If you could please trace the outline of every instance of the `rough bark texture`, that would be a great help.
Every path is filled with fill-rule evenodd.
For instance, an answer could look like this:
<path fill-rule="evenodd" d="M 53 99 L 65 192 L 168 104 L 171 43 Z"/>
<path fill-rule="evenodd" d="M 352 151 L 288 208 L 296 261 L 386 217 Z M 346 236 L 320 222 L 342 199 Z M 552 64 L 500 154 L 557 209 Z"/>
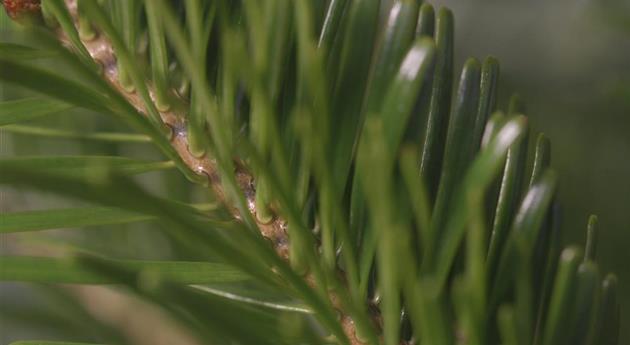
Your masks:
<path fill-rule="evenodd" d="M 186 114 L 171 106 L 171 110 L 160 111 L 161 119 L 172 131 L 171 144 L 188 167 L 193 171 L 201 175 L 206 175 L 218 199 L 226 202 L 226 195 L 220 182 L 216 161 L 210 156 L 195 157 L 189 150 L 188 137 L 186 128 Z M 274 217 L 271 221 L 266 223 L 260 222 L 256 216 L 254 179 L 244 166 L 237 163 L 236 179 L 239 187 L 246 198 L 249 210 L 253 215 L 263 236 L 269 240 L 277 254 L 285 260 L 289 260 L 289 243 L 286 221 L 278 217 Z M 94 60 L 101 65 L 104 79 L 116 89 L 131 104 L 141 113 L 145 115 L 148 113 L 143 101 L 137 93 L 126 91 L 121 84 L 119 79 L 115 53 L 111 43 L 105 35 L 97 32 L 96 36 L 90 39 L 82 39 L 82 42 Z M 40 2 L 36 0 L 6 0 L 2 2 L 10 17 L 15 19 L 25 15 L 37 14 L 40 10 Z M 341 303 L 335 295 L 330 295 L 331 303 L 339 311 L 341 325 L 352 345 L 361 345 L 365 343 L 356 337 L 356 327 L 353 321 L 340 307 Z M 78 29 L 78 13 L 76 0 L 66 0 L 65 2 Z M 57 35 L 61 42 L 70 48 L 70 43 L 62 29 L 57 29 Z M 228 205 L 233 212 L 234 217 L 241 218 L 236 209 Z M 152 99 L 154 96 L 154 90 L 151 84 L 147 84 Z M 308 276 L 304 278 L 312 285 L 313 279 Z M 373 319 L 377 325 L 379 318 L 377 314 Z"/>
<path fill-rule="evenodd" d="M 8 15 L 11 19 L 18 20 L 20 17 L 27 16 L 34 13 L 38 13 L 40 10 L 40 0 L 4 0 L 2 3 Z"/>

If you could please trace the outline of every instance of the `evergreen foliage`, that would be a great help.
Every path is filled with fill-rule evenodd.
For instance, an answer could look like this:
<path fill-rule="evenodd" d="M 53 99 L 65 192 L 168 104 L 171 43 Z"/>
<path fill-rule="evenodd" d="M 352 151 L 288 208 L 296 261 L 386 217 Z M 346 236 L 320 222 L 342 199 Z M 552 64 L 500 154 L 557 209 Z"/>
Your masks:
<path fill-rule="evenodd" d="M 96 317 L 66 285 L 113 284 L 125 293 L 150 302 L 200 344 L 503 344 L 507 345 L 616 344 L 619 321 L 615 275 L 600 273 L 596 263 L 597 218 L 590 219 L 585 246 L 561 248 L 555 194 L 557 179 L 551 167 L 549 139 L 530 130 L 520 100 L 515 96 L 504 112 L 497 103 L 499 64 L 493 57 L 467 60 L 459 74 L 453 66 L 454 14 L 414 0 L 379 1 L 375 0 L 261 1 L 45 0 L 40 12 L 23 13 L 20 41 L 0 43 L 0 81 L 20 88 L 26 96 L 0 102 L 1 130 L 16 137 L 63 141 L 85 148 L 89 154 L 5 157 L 0 160 L 0 183 L 15 190 L 53 193 L 85 203 L 75 207 L 2 213 L 0 234 L 39 236 L 42 230 L 68 228 L 85 232 L 89 240 L 53 251 L 62 255 L 7 254 L 0 259 L 0 282 L 39 282 L 57 309 L 3 308 L 4 317 L 38 325 L 54 325 L 73 342 L 21 341 L 16 344 L 136 343 L 123 329 Z M 119 258 L 111 248 L 94 249 L 103 232 L 133 229 L 138 223 L 154 229 L 143 235 L 148 244 L 156 237 L 167 239 L 172 252 L 155 261 L 134 257 Z M 123 157 L 121 147 L 152 144 L 164 157 L 155 160 Z M 97 112 L 117 121 L 110 131 L 94 132 L 75 126 L 82 121 L 99 121 Z M 163 188 L 146 187 L 148 174 L 158 174 Z M 78 119 L 56 123 L 53 118 L 68 114 Z M 188 180 L 183 182 L 171 169 L 178 169 Z M 98 47 L 113 50 L 97 56 Z"/>

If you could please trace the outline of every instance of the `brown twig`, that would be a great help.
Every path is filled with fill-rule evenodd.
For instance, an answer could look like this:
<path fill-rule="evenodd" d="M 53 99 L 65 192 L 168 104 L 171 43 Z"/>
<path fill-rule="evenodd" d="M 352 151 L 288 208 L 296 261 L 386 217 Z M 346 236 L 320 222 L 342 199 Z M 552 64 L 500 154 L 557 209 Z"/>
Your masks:
<path fill-rule="evenodd" d="M 218 199 L 224 203 L 227 199 L 220 180 L 216 161 L 206 154 L 201 157 L 197 157 L 190 152 L 186 121 L 186 114 L 172 106 L 170 110 L 159 111 L 162 120 L 172 131 L 171 144 L 186 165 L 194 172 L 208 177 L 210 184 Z M 113 86 L 137 111 L 146 116 L 148 112 L 141 97 L 134 91 L 129 92 L 122 86 L 119 80 L 116 56 L 111 43 L 105 35 L 98 33 L 94 38 L 87 40 L 82 38 L 82 42 L 93 59 L 102 66 L 103 76 L 109 84 Z M 238 186 L 245 196 L 248 207 L 256 220 L 262 234 L 271 241 L 276 252 L 283 258 L 288 258 L 289 253 L 286 222 L 276 216 L 272 221 L 264 223 L 259 221 L 256 216 L 255 197 L 255 190 L 252 176 L 246 169 L 244 165 L 237 162 L 236 167 L 236 178 Z M 76 0 L 66 0 L 66 4 L 74 20 L 76 26 L 78 27 L 78 14 Z M 57 36 L 67 46 L 71 46 L 63 30 L 57 29 Z M 154 101 L 154 87 L 147 82 L 147 88 Z M 236 217 L 239 217 L 237 209 L 230 207 Z"/>
<path fill-rule="evenodd" d="M 189 151 L 189 142 L 186 127 L 186 114 L 173 107 L 166 111 L 159 111 L 162 120 L 172 131 L 171 144 L 183 161 L 190 169 L 198 174 L 207 176 L 211 187 L 219 200 L 227 204 L 226 194 L 221 184 L 216 161 L 206 154 L 201 157 L 196 157 Z M 237 162 L 236 167 L 236 179 L 238 186 L 246 199 L 249 210 L 255 218 L 262 235 L 270 241 L 277 254 L 285 260 L 289 260 L 289 241 L 286 221 L 279 217 L 275 217 L 269 222 L 264 223 L 259 221 L 256 215 L 254 178 L 247 170 L 244 165 Z M 128 91 L 120 84 L 115 52 L 110 41 L 105 35 L 98 33 L 94 37 L 81 39 L 83 44 L 93 59 L 101 65 L 104 79 L 112 86 L 132 105 L 141 113 L 145 115 L 148 113 L 143 101 L 137 93 Z M 40 0 L 4 0 L 3 4 L 11 18 L 18 18 L 24 14 L 30 14 L 40 11 Z M 352 345 L 361 345 L 365 343 L 356 337 L 356 327 L 353 321 L 347 314 L 342 312 L 341 301 L 332 293 L 330 299 L 333 305 L 339 312 L 341 325 Z M 76 27 L 78 27 L 78 13 L 76 0 L 65 0 Z M 57 29 L 57 36 L 64 45 L 71 46 L 63 29 Z M 234 216 L 240 218 L 238 211 L 233 207 L 226 205 L 231 209 Z M 152 85 L 147 84 L 151 97 L 155 95 Z M 308 276 L 304 278 L 312 285 L 313 278 Z"/>
<path fill-rule="evenodd" d="M 39 13 L 40 9 L 40 0 L 3 0 L 2 3 L 9 17 L 14 20 L 19 20 L 20 17 L 27 16 L 34 13 Z"/>

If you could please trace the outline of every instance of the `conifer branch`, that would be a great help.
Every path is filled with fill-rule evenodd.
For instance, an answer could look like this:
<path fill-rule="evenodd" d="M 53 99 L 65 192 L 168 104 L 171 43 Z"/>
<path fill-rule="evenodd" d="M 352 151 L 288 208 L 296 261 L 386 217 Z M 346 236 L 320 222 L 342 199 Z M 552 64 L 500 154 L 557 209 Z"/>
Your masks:
<path fill-rule="evenodd" d="M 190 150 L 191 146 L 187 129 L 187 115 L 184 110 L 189 108 L 182 106 L 172 106 L 165 110 L 157 110 L 163 122 L 170 131 L 170 143 L 188 168 L 196 174 L 204 176 L 220 202 L 224 203 L 236 219 L 243 219 L 237 208 L 232 205 L 221 182 L 217 161 L 207 151 L 200 157 L 195 156 Z M 99 64 L 101 68 L 102 77 L 126 99 L 137 111 L 145 116 L 150 116 L 143 100 L 136 90 L 130 90 L 122 85 L 116 56 L 112 43 L 108 37 L 98 30 L 94 30 L 94 34 L 87 37 L 81 37 L 81 42 L 93 60 Z M 244 196 L 248 207 L 263 237 L 270 242 L 277 255 L 284 259 L 289 261 L 289 240 L 287 230 L 287 221 L 275 214 L 269 222 L 263 222 L 257 217 L 256 196 L 254 177 L 248 170 L 243 162 L 235 158 L 235 174 L 237 185 Z M 18 20 L 24 16 L 40 15 L 41 8 L 39 0 L 6 0 L 2 3 L 10 17 Z M 342 307 L 343 303 L 335 293 L 331 292 L 329 296 L 332 305 L 337 310 L 342 328 L 349 340 L 351 345 L 362 345 L 366 343 L 357 336 L 355 324 L 351 317 L 344 312 Z M 79 20 L 78 5 L 76 0 L 64 0 L 75 26 L 79 30 Z M 71 41 L 64 29 L 58 26 L 55 32 L 61 43 L 69 49 L 73 49 Z M 378 326 L 381 322 L 379 312 L 372 307 L 372 323 Z M 156 103 L 156 90 L 150 82 L 146 81 L 152 101 Z M 308 272 L 304 278 L 312 287 L 315 283 L 313 277 Z M 170 90 L 174 98 L 183 104 L 185 101 L 179 97 L 176 91 Z"/>

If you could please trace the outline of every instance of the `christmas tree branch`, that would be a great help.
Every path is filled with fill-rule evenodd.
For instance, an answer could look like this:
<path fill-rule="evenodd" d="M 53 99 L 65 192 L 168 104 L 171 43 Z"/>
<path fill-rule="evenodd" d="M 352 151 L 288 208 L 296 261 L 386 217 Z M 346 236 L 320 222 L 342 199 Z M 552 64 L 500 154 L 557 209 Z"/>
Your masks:
<path fill-rule="evenodd" d="M 186 166 L 196 174 L 206 177 L 217 198 L 229 208 L 235 218 L 242 219 L 237 209 L 231 205 L 220 178 L 218 162 L 206 152 L 199 156 L 192 153 L 190 138 L 188 134 L 186 107 L 171 106 L 166 108 L 156 109 L 160 119 L 170 132 L 170 143 Z M 150 117 L 151 109 L 147 109 L 146 103 L 138 90 L 131 89 L 121 81 L 121 73 L 113 44 L 106 35 L 92 28 L 90 35 L 80 35 L 80 42 L 89 56 L 100 65 L 103 78 L 116 90 L 141 114 Z M 269 221 L 263 222 L 257 217 L 256 196 L 254 178 L 242 162 L 235 160 L 235 174 L 237 186 L 245 198 L 248 207 L 261 233 L 271 244 L 278 256 L 289 261 L 289 241 L 286 221 L 276 215 Z M 341 325 L 351 345 L 361 345 L 366 343 L 355 334 L 357 327 L 351 317 L 343 309 L 344 303 L 350 303 L 331 291 L 329 297 L 332 305 L 338 311 Z M 19 21 L 24 17 L 41 15 L 41 6 L 39 0 L 4 0 L 3 5 L 11 18 Z M 81 30 L 77 0 L 64 0 L 77 32 Z M 58 27 L 54 33 L 65 47 L 77 49 L 64 27 Z M 146 80 L 146 86 L 152 101 L 156 103 L 156 88 Z M 380 324 L 380 314 L 374 310 L 371 320 L 373 324 Z M 311 285 L 315 285 L 313 277 L 309 273 L 304 278 Z M 177 92 L 169 91 L 175 96 Z"/>

